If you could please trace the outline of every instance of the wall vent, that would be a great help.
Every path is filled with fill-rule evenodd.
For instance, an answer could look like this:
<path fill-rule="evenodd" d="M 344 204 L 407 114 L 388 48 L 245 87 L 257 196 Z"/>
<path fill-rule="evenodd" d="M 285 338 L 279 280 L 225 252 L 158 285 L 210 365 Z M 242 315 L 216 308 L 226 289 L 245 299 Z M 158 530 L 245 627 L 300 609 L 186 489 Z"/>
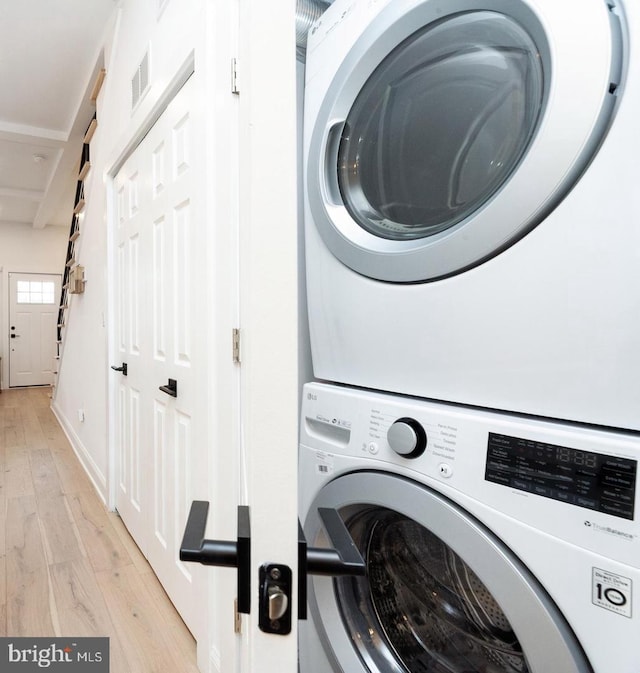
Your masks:
<path fill-rule="evenodd" d="M 135 72 L 131 82 L 132 98 L 132 103 L 131 108 L 133 112 L 144 95 L 150 87 L 150 77 L 149 56 L 149 52 L 147 51 Z"/>

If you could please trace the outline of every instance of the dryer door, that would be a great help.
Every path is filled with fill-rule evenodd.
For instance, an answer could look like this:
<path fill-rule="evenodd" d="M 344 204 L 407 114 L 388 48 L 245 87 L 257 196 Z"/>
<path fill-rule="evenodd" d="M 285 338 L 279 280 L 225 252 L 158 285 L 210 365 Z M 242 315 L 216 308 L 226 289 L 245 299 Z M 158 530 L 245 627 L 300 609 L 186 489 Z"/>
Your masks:
<path fill-rule="evenodd" d="M 542 587 L 521 562 L 495 536 L 469 514 L 440 495 L 413 482 L 389 474 L 360 472 L 340 477 L 323 488 L 314 502 L 304 526 L 309 543 L 321 546 L 324 542 L 317 513 L 317 507 L 337 507 L 367 564 L 367 577 L 332 579 L 318 576 L 309 583 L 309 602 L 316 629 L 333 670 L 354 673 L 464 673 L 483 671 L 498 673 L 588 673 L 592 670 L 566 621 Z"/>
<path fill-rule="evenodd" d="M 411 282 L 431 280 L 461 272 L 493 256 L 536 226 L 573 185 L 597 148 L 610 121 L 615 97 L 612 93 L 620 79 L 621 38 L 609 8 L 600 0 L 575 3 L 546 0 L 535 12 L 525 1 L 451 0 L 445 4 L 428 0 L 404 0 L 387 4 L 363 26 L 353 17 L 353 46 L 336 73 L 314 118 L 305 120 L 313 125 L 307 155 L 307 192 L 312 219 L 327 246 L 345 264 L 363 275 L 386 281 Z M 308 58 L 331 60 L 319 45 Z"/>

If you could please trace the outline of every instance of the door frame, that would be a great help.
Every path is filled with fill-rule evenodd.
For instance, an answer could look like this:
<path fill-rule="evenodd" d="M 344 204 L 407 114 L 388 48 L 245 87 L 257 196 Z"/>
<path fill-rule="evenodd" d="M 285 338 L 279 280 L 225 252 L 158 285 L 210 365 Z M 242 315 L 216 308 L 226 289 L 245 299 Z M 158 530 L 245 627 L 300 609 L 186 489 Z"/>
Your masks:
<path fill-rule="evenodd" d="M 22 271 L 8 270 L 6 274 L 6 289 L 7 305 L 5 315 L 7 331 L 4 338 L 6 356 L 2 363 L 0 371 L 0 375 L 5 378 L 3 382 L 0 378 L 0 391 L 4 382 L 6 389 L 11 389 L 11 343 L 9 334 L 11 319 L 11 307 L 12 303 L 11 290 L 11 275 L 40 276 L 56 276 L 59 280 L 59 284 L 54 297 L 55 300 L 53 305 L 56 316 L 59 312 L 62 280 L 62 274 L 58 272 L 33 271 Z M 56 377 L 54 371 L 52 366 L 52 377 Z M 14 386 L 12 387 L 19 388 L 24 386 Z M 0 283 L 0 291 L 2 288 L 2 283 Z M 45 386 L 48 384 L 36 384 Z M 54 380 L 50 381 L 53 385 Z"/>

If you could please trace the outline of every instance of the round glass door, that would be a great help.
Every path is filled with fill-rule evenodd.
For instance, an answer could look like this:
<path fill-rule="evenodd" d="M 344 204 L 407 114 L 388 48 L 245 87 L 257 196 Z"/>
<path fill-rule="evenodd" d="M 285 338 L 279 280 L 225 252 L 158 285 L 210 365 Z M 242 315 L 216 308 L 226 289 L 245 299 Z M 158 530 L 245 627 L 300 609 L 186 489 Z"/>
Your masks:
<path fill-rule="evenodd" d="M 393 240 L 416 239 L 437 234 L 455 225 L 480 208 L 501 187 L 519 163 L 534 134 L 543 105 L 544 75 L 538 47 L 523 28 L 503 14 L 483 11 L 459 14 L 427 26 L 396 47 L 382 62 L 362 88 L 347 117 L 341 137 L 337 167 L 340 192 L 349 213 L 360 226 L 375 235 Z"/>
<path fill-rule="evenodd" d="M 432 281 L 466 271 L 504 251 L 543 221 L 571 189 L 595 155 L 612 120 L 622 75 L 623 34 L 618 18 L 601 0 L 585 0 L 578 23 L 566 3 L 544 0 L 534 5 L 520 0 L 506 3 L 500 0 L 450 0 L 444 4 L 432 0 L 381 3 L 359 26 L 353 19 L 353 35 L 342 36 L 348 47 L 338 60 L 332 41 L 323 52 L 324 43 L 309 54 L 308 66 L 333 75 L 309 78 L 305 114 L 305 160 L 308 225 L 315 227 L 331 253 L 352 270 L 373 279 L 403 283 Z"/>
<path fill-rule="evenodd" d="M 342 578 L 336 581 L 336 589 L 345 627 L 354 634 L 373 630 L 380 636 L 374 639 L 355 639 L 362 660 L 371 662 L 380 671 L 391 663 L 400 670 L 439 673 L 489 671 L 493 673 L 527 673 L 529 669 L 520 643 L 508 619 L 491 593 L 468 565 L 438 537 L 415 521 L 389 509 L 374 508 L 357 511 L 346 523 L 367 564 L 367 578 Z"/>
<path fill-rule="evenodd" d="M 387 473 L 361 472 L 338 477 L 323 488 L 310 508 L 305 524 L 305 533 L 311 546 L 325 545 L 317 507 L 337 508 L 367 565 L 366 577 L 312 577 L 309 589 L 309 605 L 316 632 L 330 659 L 338 662 L 339 669 L 351 673 L 549 673 L 593 673 L 580 646 L 556 605 L 522 562 L 470 514 L 436 492 L 414 482 Z"/>

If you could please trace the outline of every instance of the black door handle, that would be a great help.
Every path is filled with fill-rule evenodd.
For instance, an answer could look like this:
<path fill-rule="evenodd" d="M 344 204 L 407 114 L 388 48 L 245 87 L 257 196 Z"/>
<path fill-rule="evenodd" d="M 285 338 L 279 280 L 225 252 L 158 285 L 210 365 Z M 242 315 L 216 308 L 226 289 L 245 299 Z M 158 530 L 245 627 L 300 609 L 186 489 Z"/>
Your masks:
<path fill-rule="evenodd" d="M 160 385 L 159 390 L 173 397 L 177 397 L 177 380 L 169 378 L 167 385 L 161 386 Z"/>
<path fill-rule="evenodd" d="M 127 376 L 127 363 L 122 363 L 121 367 L 111 366 L 112 370 L 120 372 L 125 376 Z"/>
<path fill-rule="evenodd" d="M 299 568 L 298 581 L 298 591 L 299 595 L 298 614 L 298 619 L 307 619 L 307 575 L 352 576 L 364 576 L 366 572 L 366 564 L 337 510 L 329 508 L 318 508 L 318 512 L 330 542 L 334 548 L 308 548 L 302 527 L 299 522 L 298 563 Z"/>
<path fill-rule="evenodd" d="M 187 562 L 195 562 L 207 565 L 237 568 L 237 589 L 238 613 L 250 614 L 251 592 L 251 578 L 250 523 L 249 508 L 245 506 L 238 506 L 237 513 L 237 538 L 235 542 L 230 541 L 210 540 L 204 538 L 209 507 L 209 503 L 205 501 L 193 501 L 187 521 L 183 538 L 179 553 L 180 560 Z"/>

